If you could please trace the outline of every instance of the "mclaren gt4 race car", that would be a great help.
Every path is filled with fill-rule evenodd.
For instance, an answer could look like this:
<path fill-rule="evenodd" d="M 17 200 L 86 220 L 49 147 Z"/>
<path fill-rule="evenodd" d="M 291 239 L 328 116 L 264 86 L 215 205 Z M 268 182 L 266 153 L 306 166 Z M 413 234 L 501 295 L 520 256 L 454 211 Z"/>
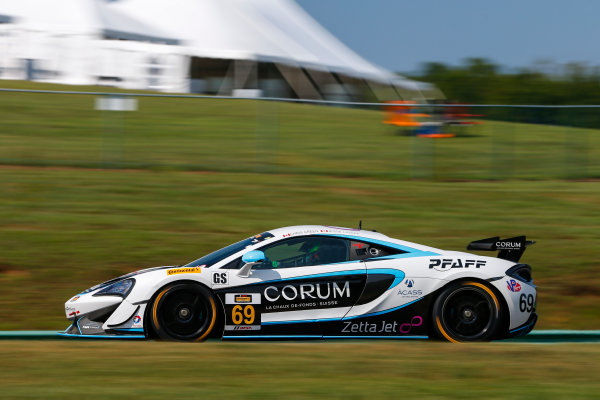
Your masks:
<path fill-rule="evenodd" d="M 410 339 L 436 338 L 452 342 L 493 340 L 527 334 L 536 324 L 536 291 L 529 266 L 518 262 L 529 242 L 524 236 L 503 240 L 497 237 L 472 242 L 467 248 L 473 250 L 500 251 L 497 258 L 435 248 L 391 238 L 373 231 L 323 226 L 295 226 L 268 231 L 218 250 L 186 265 L 157 267 L 134 272 L 97 285 L 78 294 L 65 303 L 65 313 L 71 324 L 62 334 L 66 336 L 120 338 L 156 338 L 168 340 L 199 341 L 212 337 L 229 339 L 369 338 Z"/>

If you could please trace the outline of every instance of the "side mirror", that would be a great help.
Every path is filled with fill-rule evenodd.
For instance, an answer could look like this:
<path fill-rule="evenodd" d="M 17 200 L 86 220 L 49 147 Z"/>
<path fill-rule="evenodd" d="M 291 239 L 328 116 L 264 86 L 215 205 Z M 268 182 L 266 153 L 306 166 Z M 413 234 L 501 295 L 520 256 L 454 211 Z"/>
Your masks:
<path fill-rule="evenodd" d="M 259 250 L 255 250 L 245 253 L 242 257 L 242 261 L 246 263 L 259 263 L 264 261 L 265 260 L 265 256 L 263 252 Z"/>
<path fill-rule="evenodd" d="M 263 252 L 259 250 L 254 250 L 246 253 L 242 256 L 242 261 L 245 263 L 239 271 L 237 275 L 240 277 L 247 277 L 250 275 L 252 267 L 257 264 L 264 262 L 265 256 Z"/>

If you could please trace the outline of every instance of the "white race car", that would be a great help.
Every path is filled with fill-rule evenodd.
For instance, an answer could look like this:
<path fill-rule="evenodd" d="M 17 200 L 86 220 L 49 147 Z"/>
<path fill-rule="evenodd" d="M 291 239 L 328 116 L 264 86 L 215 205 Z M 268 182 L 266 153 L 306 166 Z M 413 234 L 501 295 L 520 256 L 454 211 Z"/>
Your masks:
<path fill-rule="evenodd" d="M 61 335 L 83 337 L 124 338 L 158 338 L 168 340 L 201 341 L 211 336 L 225 339 L 374 338 L 397 339 L 418 339 L 435 338 L 455 342 L 500 339 L 527 334 L 536 324 L 536 288 L 533 284 L 530 265 L 517 263 L 530 242 L 523 236 L 502 240 L 497 237 L 472 242 L 467 249 L 476 250 L 499 251 L 498 258 L 439 249 L 391 238 L 374 231 L 325 226 L 294 226 L 271 230 L 233 244 L 185 265 L 157 267 L 134 272 L 95 286 L 76 295 L 65 303 L 65 313 L 71 324 Z"/>

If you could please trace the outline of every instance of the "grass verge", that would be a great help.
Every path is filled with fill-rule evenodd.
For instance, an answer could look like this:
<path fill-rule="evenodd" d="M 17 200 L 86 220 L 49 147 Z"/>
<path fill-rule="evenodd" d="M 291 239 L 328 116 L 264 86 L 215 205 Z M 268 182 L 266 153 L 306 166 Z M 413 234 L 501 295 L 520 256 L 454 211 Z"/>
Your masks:
<path fill-rule="evenodd" d="M 460 345 L 422 342 L 375 342 L 233 343 L 207 342 L 203 344 L 60 341 L 2 341 L 0 345 L 0 382 L 2 397 L 14 399 L 29 398 L 61 399 L 81 398 L 82 394 L 103 399 L 139 398 L 152 399 L 176 398 L 181 399 L 213 398 L 228 399 L 297 399 L 318 398 L 351 399 L 425 398 L 496 399 L 594 399 L 600 391 L 600 375 L 596 366 L 600 363 L 600 350 L 597 345 L 580 344 L 552 345 L 513 344 L 503 343 Z"/>
<path fill-rule="evenodd" d="M 80 169 L 1 167 L 2 189 L 0 193 L 0 289 L 0 329 L 64 329 L 63 302 L 76 293 L 99 282 L 143 267 L 182 264 L 223 246 L 256 233 L 285 225 L 322 224 L 355 227 L 362 218 L 364 228 L 377 230 L 390 236 L 446 249 L 463 250 L 470 241 L 496 235 L 505 236 L 525 234 L 538 243 L 527 250 L 522 260 L 533 266 L 535 282 L 539 287 L 539 329 L 598 329 L 597 306 L 600 295 L 597 262 L 600 257 L 597 241 L 599 185 L 595 182 L 533 181 L 479 182 L 439 182 L 395 181 L 360 178 L 340 178 L 305 175 L 207 173 L 168 171 L 113 171 Z"/>

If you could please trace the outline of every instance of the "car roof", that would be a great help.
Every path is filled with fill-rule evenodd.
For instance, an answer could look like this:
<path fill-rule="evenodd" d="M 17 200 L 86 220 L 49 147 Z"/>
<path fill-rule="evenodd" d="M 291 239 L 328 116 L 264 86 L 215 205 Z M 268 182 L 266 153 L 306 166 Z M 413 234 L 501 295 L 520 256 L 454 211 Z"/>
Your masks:
<path fill-rule="evenodd" d="M 321 225 L 299 225 L 297 226 L 291 226 L 274 229 L 267 231 L 273 235 L 275 239 L 279 239 L 288 237 L 314 235 L 340 236 L 360 239 L 367 241 L 386 242 L 425 251 L 443 251 L 439 249 L 411 242 L 401 240 L 389 237 L 381 233 L 374 231 L 341 227 Z"/>

